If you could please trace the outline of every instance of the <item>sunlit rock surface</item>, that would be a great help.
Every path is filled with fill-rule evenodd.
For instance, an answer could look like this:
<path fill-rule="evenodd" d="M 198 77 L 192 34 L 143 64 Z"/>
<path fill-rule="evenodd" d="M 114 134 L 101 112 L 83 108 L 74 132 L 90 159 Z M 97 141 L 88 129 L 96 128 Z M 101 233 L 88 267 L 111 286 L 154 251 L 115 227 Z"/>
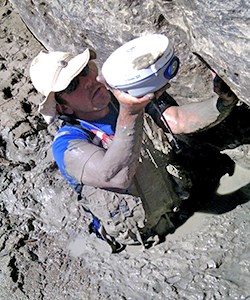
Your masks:
<path fill-rule="evenodd" d="M 29 28 L 47 49 L 80 51 L 87 46 L 97 49 L 99 61 L 103 62 L 112 51 L 125 42 L 144 33 L 165 33 L 175 42 L 177 52 L 184 62 L 188 61 L 187 56 L 187 51 L 192 51 L 203 59 L 226 81 L 241 100 L 248 104 L 250 93 L 248 82 L 250 70 L 250 23 L 249 19 L 250 5 L 248 1 L 215 1 L 195 0 L 189 1 L 185 0 L 173 1 L 160 0 L 156 1 L 141 0 L 111 1 L 102 0 L 70 1 L 65 0 L 51 1 L 10 0 L 18 9 L 21 16 Z"/>

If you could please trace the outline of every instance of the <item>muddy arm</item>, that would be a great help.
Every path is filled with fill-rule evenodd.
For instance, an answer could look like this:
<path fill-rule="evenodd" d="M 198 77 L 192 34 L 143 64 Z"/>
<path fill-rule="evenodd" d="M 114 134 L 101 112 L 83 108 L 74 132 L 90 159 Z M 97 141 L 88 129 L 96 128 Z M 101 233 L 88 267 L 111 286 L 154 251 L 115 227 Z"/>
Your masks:
<path fill-rule="evenodd" d="M 237 97 L 226 84 L 225 82 L 216 75 L 214 77 L 214 91 L 219 95 L 219 99 L 211 99 L 203 102 L 195 103 L 190 103 L 185 105 L 179 106 L 172 106 L 166 109 L 163 113 L 164 118 L 166 119 L 171 129 L 174 134 L 186 134 L 191 133 L 212 127 L 219 123 L 227 117 L 230 113 L 238 101 Z"/>
<path fill-rule="evenodd" d="M 114 93 L 120 103 L 120 110 L 117 122 L 115 136 L 110 147 L 106 150 L 85 141 L 75 140 L 71 142 L 68 149 L 65 154 L 64 160 L 68 174 L 75 177 L 79 181 L 85 184 L 103 188 L 109 188 L 124 189 L 128 188 L 137 168 L 142 138 L 142 129 L 143 113 L 145 105 L 150 101 L 150 96 L 145 96 L 139 99 L 116 91 Z"/>

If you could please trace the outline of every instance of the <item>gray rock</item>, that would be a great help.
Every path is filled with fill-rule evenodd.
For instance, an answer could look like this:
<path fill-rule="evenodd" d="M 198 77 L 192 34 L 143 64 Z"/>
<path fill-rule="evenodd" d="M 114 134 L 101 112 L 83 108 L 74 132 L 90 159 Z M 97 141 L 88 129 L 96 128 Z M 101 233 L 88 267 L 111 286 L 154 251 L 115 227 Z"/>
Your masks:
<path fill-rule="evenodd" d="M 46 0 L 41 2 L 24 0 L 10 0 L 14 4 L 25 23 L 37 38 L 47 49 L 71 51 L 80 51 L 87 46 L 97 49 L 99 63 L 103 63 L 113 50 L 125 42 L 144 33 L 165 33 L 175 42 L 176 50 L 185 65 L 191 52 L 195 53 L 214 69 L 228 84 L 241 100 L 249 105 L 249 98 L 250 94 L 248 84 L 250 65 L 249 57 L 250 51 L 250 43 L 249 20 L 250 4 L 243 0 L 229 1 L 204 1 L 197 0 L 187 1 L 183 0 L 179 1 L 150 0 L 136 1 L 95 1 L 91 0 L 70 2 L 65 0 L 51 1 Z M 193 88 L 198 88 L 197 81 L 193 81 Z"/>
<path fill-rule="evenodd" d="M 186 40 L 192 51 L 199 55 L 224 79 L 241 100 L 249 104 L 249 97 L 250 93 L 248 87 L 250 63 L 249 57 L 250 53 L 250 33 L 248 29 L 250 24 L 249 21 L 250 5 L 249 1 L 214 1 L 196 0 L 190 1 L 180 0 L 178 3 L 182 11 L 184 30 Z"/>

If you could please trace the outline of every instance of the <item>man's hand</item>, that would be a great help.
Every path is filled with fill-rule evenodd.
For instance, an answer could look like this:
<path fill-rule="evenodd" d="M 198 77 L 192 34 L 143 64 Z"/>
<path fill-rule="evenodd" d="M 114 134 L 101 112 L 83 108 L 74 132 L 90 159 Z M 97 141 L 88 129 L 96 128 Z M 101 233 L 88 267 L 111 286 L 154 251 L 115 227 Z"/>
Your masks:
<path fill-rule="evenodd" d="M 110 89 L 120 104 L 121 108 L 121 109 L 125 109 L 128 113 L 135 114 L 136 114 L 143 110 L 150 101 L 155 98 L 155 95 L 152 93 L 150 93 L 142 97 L 137 98 L 132 96 L 117 89 Z"/>
<path fill-rule="evenodd" d="M 218 95 L 223 101 L 223 105 L 226 106 L 230 105 L 231 104 L 237 103 L 238 99 L 237 97 L 226 83 L 215 73 L 211 71 L 213 79 L 214 85 L 214 92 L 218 94 Z"/>
<path fill-rule="evenodd" d="M 108 188 L 124 189 L 128 188 L 136 172 L 139 161 L 143 131 L 143 115 L 144 107 L 156 96 L 152 93 L 139 98 L 134 97 L 117 89 L 111 88 L 105 81 L 103 77 L 99 76 L 97 80 L 105 85 L 107 89 L 111 91 L 120 104 L 120 107 L 116 125 L 115 135 L 111 144 L 107 151 L 91 156 L 91 160 L 95 162 L 95 166 L 98 165 L 99 181 L 96 186 L 103 188 L 110 187 Z M 99 154 L 99 163 L 96 164 L 97 156 Z M 84 175 L 88 175 L 85 167 Z M 85 165 L 91 167 L 90 163 Z"/>
<path fill-rule="evenodd" d="M 100 74 L 97 78 L 97 82 L 98 81 L 105 85 L 106 88 L 111 91 L 120 104 L 120 108 L 130 114 L 136 114 L 142 111 L 151 100 L 155 98 L 155 94 L 154 93 L 150 93 L 142 97 L 134 97 L 129 94 L 117 89 L 110 87 L 105 80 L 105 78 L 101 75 Z"/>

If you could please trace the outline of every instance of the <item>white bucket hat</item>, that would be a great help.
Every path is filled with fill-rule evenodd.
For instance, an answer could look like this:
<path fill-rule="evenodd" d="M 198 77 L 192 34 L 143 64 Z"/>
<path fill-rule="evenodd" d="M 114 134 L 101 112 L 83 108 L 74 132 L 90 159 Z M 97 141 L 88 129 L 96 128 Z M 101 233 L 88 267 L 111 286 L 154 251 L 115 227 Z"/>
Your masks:
<path fill-rule="evenodd" d="M 92 50 L 86 49 L 84 52 L 78 55 L 75 55 L 71 53 L 63 52 L 55 51 L 57 52 L 50 52 L 42 51 L 35 57 L 31 63 L 30 70 L 30 74 L 31 80 L 34 86 L 39 92 L 45 96 L 45 98 L 39 105 L 38 111 L 42 114 L 46 122 L 49 124 L 53 122 L 57 114 L 56 108 L 55 93 L 64 90 L 68 86 L 72 79 L 78 75 L 88 63 L 91 58 Z"/>

